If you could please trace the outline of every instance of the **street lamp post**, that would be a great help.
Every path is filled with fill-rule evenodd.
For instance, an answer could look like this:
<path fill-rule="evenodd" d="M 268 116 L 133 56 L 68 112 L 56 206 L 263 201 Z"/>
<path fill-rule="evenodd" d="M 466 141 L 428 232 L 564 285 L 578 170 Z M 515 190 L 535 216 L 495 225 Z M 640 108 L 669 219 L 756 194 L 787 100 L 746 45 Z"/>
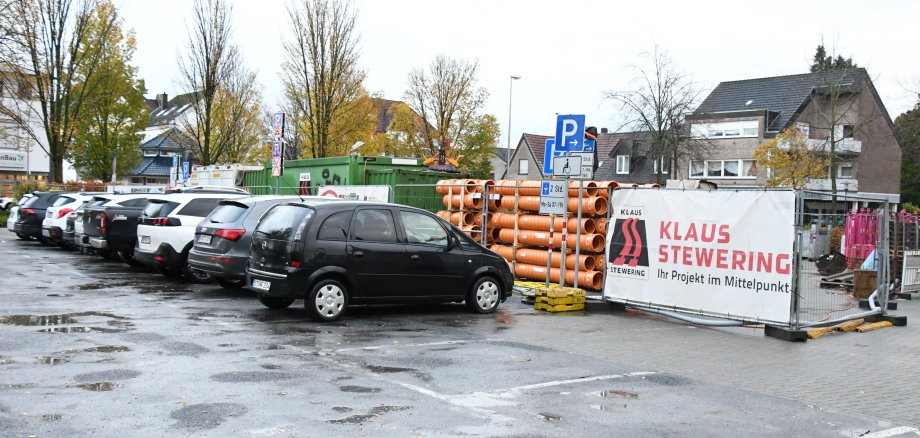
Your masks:
<path fill-rule="evenodd" d="M 513 86 L 513 82 L 522 78 L 518 75 L 510 75 L 509 84 L 509 110 L 508 123 L 507 142 L 506 151 L 504 155 L 505 168 L 503 172 L 502 179 L 506 177 L 510 163 L 510 156 L 511 124 L 512 106 Z"/>

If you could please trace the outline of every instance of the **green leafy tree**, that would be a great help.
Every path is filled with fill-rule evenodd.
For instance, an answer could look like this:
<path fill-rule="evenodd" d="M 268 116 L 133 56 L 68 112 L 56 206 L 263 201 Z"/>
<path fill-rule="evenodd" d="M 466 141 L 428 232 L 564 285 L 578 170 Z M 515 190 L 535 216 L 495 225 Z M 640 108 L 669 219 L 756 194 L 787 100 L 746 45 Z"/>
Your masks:
<path fill-rule="evenodd" d="M 756 148 L 753 155 L 759 165 L 768 167 L 767 187 L 781 187 L 802 188 L 810 179 L 823 178 L 826 174 L 830 161 L 825 154 L 809 149 L 804 135 L 797 128 L 787 128 L 780 133 L 772 140 Z"/>
<path fill-rule="evenodd" d="M 0 116 L 10 120 L 47 153 L 50 160 L 49 181 L 63 182 L 63 161 L 69 150 L 76 133 L 76 122 L 87 98 L 93 92 L 89 88 L 106 48 L 104 44 L 90 45 L 91 35 L 106 35 L 112 28 L 116 16 L 112 14 L 110 23 L 99 23 L 94 32 L 90 32 L 90 24 L 97 0 L 14 0 L 4 5 L 0 19 L 0 82 L 18 85 L 18 98 L 0 100 Z M 41 121 L 41 129 L 33 129 L 32 124 L 36 120 Z M 97 50 L 85 50 L 93 46 Z"/>
<path fill-rule="evenodd" d="M 920 95 L 918 95 L 918 101 L 914 108 L 898 116 L 895 121 L 895 125 L 901 140 L 902 154 L 901 193 L 901 200 L 906 203 L 920 204 Z"/>
<path fill-rule="evenodd" d="M 496 117 L 490 114 L 484 114 L 479 116 L 474 120 L 470 129 L 465 132 L 462 139 L 451 151 L 451 155 L 459 162 L 458 171 L 468 175 L 472 178 L 487 179 L 492 177 L 493 171 L 491 159 L 495 154 L 497 145 L 500 140 L 500 126 Z"/>
<path fill-rule="evenodd" d="M 90 37 L 81 51 L 90 53 L 100 50 L 97 46 L 105 46 L 95 73 L 86 88 L 92 92 L 86 96 L 83 109 L 75 120 L 76 126 L 72 147 L 67 153 L 82 180 L 111 180 L 114 160 L 116 174 L 124 175 L 137 166 L 141 160 L 137 150 L 140 139 L 139 133 L 146 125 L 147 109 L 143 95 L 144 91 L 143 81 L 136 79 L 137 69 L 129 64 L 135 50 L 135 40 L 133 31 L 123 32 L 121 19 L 117 18 L 116 7 L 109 1 L 99 1 L 89 23 Z M 106 32 L 109 23 L 113 24 Z"/>

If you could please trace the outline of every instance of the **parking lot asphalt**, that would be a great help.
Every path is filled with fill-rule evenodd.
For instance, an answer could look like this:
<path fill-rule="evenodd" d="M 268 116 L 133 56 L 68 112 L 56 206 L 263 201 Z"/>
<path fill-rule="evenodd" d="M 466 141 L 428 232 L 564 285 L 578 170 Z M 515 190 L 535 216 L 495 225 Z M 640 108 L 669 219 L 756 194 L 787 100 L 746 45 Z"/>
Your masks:
<path fill-rule="evenodd" d="M 491 315 L 474 315 L 461 305 L 354 307 L 337 323 L 321 324 L 307 320 L 300 302 L 283 311 L 265 309 L 247 290 L 226 290 L 214 285 L 191 285 L 103 259 L 4 237 L 0 243 L 0 436 L 299 436 L 316 432 L 347 436 L 659 436 L 915 436 L 920 417 L 915 366 L 920 355 L 913 319 L 920 302 L 902 302 L 900 314 L 908 314 L 908 325 L 864 334 L 837 333 L 800 345 L 763 337 L 762 330 L 701 328 L 632 310 L 620 314 L 595 305 L 586 313 L 551 315 L 536 311 L 512 298 Z"/>

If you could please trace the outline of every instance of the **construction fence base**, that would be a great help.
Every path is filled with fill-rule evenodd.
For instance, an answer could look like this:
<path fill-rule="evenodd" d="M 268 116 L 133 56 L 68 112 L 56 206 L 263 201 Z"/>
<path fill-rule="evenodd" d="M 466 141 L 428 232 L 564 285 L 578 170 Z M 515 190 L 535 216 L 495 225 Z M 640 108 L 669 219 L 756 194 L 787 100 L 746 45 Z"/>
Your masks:
<path fill-rule="evenodd" d="M 891 322 L 895 326 L 907 326 L 907 316 L 879 315 L 869 315 L 864 318 L 866 322 L 872 323 L 886 321 Z"/>
<path fill-rule="evenodd" d="M 806 342 L 808 338 L 807 330 L 797 330 L 785 327 L 766 325 L 764 335 L 787 341 L 794 342 Z"/>
<path fill-rule="evenodd" d="M 859 301 L 859 307 L 862 309 L 870 309 L 871 307 L 868 299 L 862 299 L 860 300 Z M 889 301 L 887 304 L 887 310 L 897 310 L 898 306 L 897 302 L 895 301 Z"/>

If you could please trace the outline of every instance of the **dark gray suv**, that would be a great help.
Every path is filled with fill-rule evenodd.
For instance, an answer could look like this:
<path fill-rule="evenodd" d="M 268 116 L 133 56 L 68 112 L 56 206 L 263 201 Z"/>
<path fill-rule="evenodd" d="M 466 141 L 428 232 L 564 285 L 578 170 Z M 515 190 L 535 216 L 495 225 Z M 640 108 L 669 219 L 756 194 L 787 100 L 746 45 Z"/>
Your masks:
<path fill-rule="evenodd" d="M 266 210 L 279 203 L 304 200 L 304 197 L 292 196 L 262 196 L 221 201 L 218 205 L 197 227 L 193 246 L 188 255 L 188 262 L 191 267 L 208 273 L 224 288 L 241 288 L 245 286 L 246 275 L 245 266 L 249 259 L 250 242 L 253 231 Z M 333 198 L 317 198 L 325 200 Z"/>
<path fill-rule="evenodd" d="M 258 294 L 261 302 L 269 308 L 286 308 L 296 299 L 304 299 L 306 312 L 317 321 L 331 321 L 340 318 L 351 304 L 362 304 L 424 302 L 465 302 L 474 312 L 491 313 L 512 293 L 513 277 L 507 262 L 500 256 L 481 246 L 448 222 L 424 210 L 393 204 L 343 201 L 327 203 L 300 202 L 279 204 L 271 208 L 260 221 L 253 234 L 246 285 Z"/>

